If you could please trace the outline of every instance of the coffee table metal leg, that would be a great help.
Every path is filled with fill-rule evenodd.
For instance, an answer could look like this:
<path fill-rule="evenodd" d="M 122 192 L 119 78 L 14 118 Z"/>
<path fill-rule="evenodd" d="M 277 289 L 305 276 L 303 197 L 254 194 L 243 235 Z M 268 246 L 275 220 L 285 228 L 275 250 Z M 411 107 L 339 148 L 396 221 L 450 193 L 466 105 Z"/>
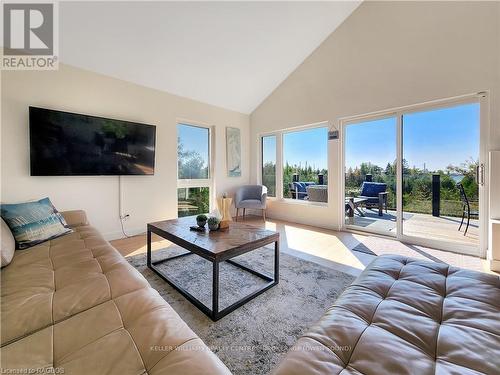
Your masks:
<path fill-rule="evenodd" d="M 148 228 L 147 233 L 147 266 L 150 267 L 151 267 L 151 241 L 152 239 L 151 232 Z"/>
<path fill-rule="evenodd" d="M 274 264 L 274 283 L 277 284 L 279 283 L 279 254 L 280 250 L 279 245 L 279 241 L 276 241 L 275 244 Z"/>
<path fill-rule="evenodd" d="M 219 309 L 218 305 L 219 301 L 219 262 L 214 260 L 213 265 L 213 277 L 212 298 L 212 319 L 217 319 L 218 317 Z"/>

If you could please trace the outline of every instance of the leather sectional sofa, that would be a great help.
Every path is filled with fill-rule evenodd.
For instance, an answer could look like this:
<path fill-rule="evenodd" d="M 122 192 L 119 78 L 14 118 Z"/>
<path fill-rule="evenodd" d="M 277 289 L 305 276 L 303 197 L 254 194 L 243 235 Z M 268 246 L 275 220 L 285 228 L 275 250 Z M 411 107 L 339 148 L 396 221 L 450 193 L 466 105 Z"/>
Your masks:
<path fill-rule="evenodd" d="M 88 222 L 83 211 L 72 211 L 62 213 L 75 232 L 26 250 L 16 251 L 11 264 L 3 268 L 1 274 L 1 373 L 125 374 L 208 374 L 231 374 L 227 368 L 191 330 L 177 314 L 147 282 Z M 500 367 L 500 280 L 498 276 L 459 269 L 445 264 L 417 260 L 394 255 L 377 257 L 311 329 L 299 339 L 275 371 L 275 375 L 316 375 L 455 374 L 459 375 L 498 374 Z"/>
<path fill-rule="evenodd" d="M 406 374 L 411 375 L 457 375 L 500 374 L 500 280 L 499 276 L 455 268 L 445 264 L 390 255 L 377 257 L 347 289 L 315 326 L 299 339 L 276 370 L 274 375 L 362 375 Z"/>
<path fill-rule="evenodd" d="M 89 226 L 84 211 L 73 211 L 62 213 L 68 224 L 74 229 L 74 233 L 40 244 L 27 250 L 16 251 L 12 262 L 1 271 L 1 373 L 127 374 L 231 374 L 225 366 L 183 321 L 177 314 L 134 268 L 93 228 Z"/>

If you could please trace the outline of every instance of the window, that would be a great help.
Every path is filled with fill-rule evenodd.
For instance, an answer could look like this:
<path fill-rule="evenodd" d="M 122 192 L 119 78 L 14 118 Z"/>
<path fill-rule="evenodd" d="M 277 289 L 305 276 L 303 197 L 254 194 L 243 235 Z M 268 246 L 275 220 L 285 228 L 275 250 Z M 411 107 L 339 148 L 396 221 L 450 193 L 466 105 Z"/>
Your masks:
<path fill-rule="evenodd" d="M 283 135 L 283 197 L 314 202 L 328 202 L 327 177 L 328 172 L 327 167 L 327 149 L 328 127 L 318 127 L 303 130 L 286 132 Z"/>
<path fill-rule="evenodd" d="M 271 135 L 269 136 L 264 136 L 261 138 L 262 144 L 262 184 L 267 187 L 268 191 L 268 196 L 272 197 L 276 197 L 276 135 Z"/>
<path fill-rule="evenodd" d="M 186 187 L 184 188 L 178 188 L 178 217 L 182 217 L 187 216 L 200 214 L 209 212 L 209 187 Z"/>
<path fill-rule="evenodd" d="M 211 185 L 210 160 L 210 130 L 209 128 L 180 123 L 177 126 L 178 144 L 177 142 L 178 164 L 178 217 L 200 214 L 209 212 L 210 208 L 210 189 Z"/>
<path fill-rule="evenodd" d="M 185 124 L 178 124 L 178 179 L 209 179 L 209 129 Z"/>
<path fill-rule="evenodd" d="M 323 126 L 316 125 L 291 131 L 278 131 L 273 134 L 261 136 L 261 181 L 268 189 L 268 195 L 273 197 L 300 200 L 304 202 L 328 203 L 328 189 L 327 185 L 328 173 L 328 127 L 325 122 Z"/>

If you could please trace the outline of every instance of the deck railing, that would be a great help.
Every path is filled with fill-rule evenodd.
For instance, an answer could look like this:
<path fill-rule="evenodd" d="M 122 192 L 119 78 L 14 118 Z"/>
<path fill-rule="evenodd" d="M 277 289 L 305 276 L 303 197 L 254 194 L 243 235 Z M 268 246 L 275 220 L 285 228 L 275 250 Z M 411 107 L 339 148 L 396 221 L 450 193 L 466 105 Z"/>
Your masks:
<path fill-rule="evenodd" d="M 450 176 L 444 175 L 425 173 L 415 175 L 407 175 L 403 176 L 403 212 L 428 214 L 435 216 L 443 216 L 462 217 L 463 206 L 458 189 L 454 181 L 452 181 Z M 392 175 L 373 176 L 365 175 L 367 181 L 384 182 L 387 184 L 387 208 L 392 211 L 396 211 L 396 177 Z M 361 191 L 361 184 L 354 186 L 346 186 L 345 190 L 346 196 L 353 197 L 359 196 Z M 468 197 L 471 210 L 478 211 L 478 203 L 477 196 Z"/>

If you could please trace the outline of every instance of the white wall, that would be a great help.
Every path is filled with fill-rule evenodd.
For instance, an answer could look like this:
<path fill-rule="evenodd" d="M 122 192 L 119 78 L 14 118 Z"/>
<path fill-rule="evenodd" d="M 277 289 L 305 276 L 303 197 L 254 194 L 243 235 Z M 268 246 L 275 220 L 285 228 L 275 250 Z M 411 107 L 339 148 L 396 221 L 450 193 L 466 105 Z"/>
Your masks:
<path fill-rule="evenodd" d="M 500 2 L 365 2 L 295 71 L 251 114 L 251 154 L 256 155 L 259 149 L 259 134 L 279 129 L 325 121 L 337 126 L 340 118 L 482 91 L 489 90 L 491 106 L 490 149 L 500 149 L 500 25 Z M 329 207 L 306 206 L 282 201 L 270 202 L 268 216 L 308 224 L 337 229 L 340 224 L 339 190 L 341 185 L 337 174 L 342 167 L 339 160 L 340 141 L 329 141 Z M 251 159 L 251 181 L 257 181 L 260 169 L 255 158 Z"/>
<path fill-rule="evenodd" d="M 177 213 L 177 138 L 176 119 L 187 119 L 215 126 L 215 148 L 216 158 L 215 171 L 216 193 L 233 192 L 236 187 L 249 182 L 249 116 L 227 110 L 61 64 L 58 71 L 45 72 L 37 71 L 2 71 L 1 178 L 1 202 L 14 202 L 40 198 L 48 196 L 59 210 L 86 209 L 90 221 L 109 238 L 121 237 L 118 207 L 118 176 L 66 177 L 30 177 L 29 169 L 28 106 L 36 106 L 152 124 L 157 126 L 156 167 L 154 176 L 123 176 L 123 210 L 132 216 L 125 223 L 126 230 L 131 233 L 145 231 L 146 222 L 176 217 Z M 235 178 L 226 176 L 225 126 L 241 128 L 242 142 L 242 176 Z"/>
<path fill-rule="evenodd" d="M 84 208 L 93 224 L 110 237 L 119 236 L 118 201 L 118 177 L 29 177 L 28 106 L 33 105 L 153 124 L 157 125 L 156 171 L 154 176 L 129 176 L 124 178 L 124 211 L 132 215 L 126 226 L 130 232 L 141 230 L 148 221 L 176 216 L 176 118 L 184 118 L 216 126 L 216 190 L 232 192 L 236 186 L 258 179 L 258 133 L 325 121 L 335 124 L 343 117 L 486 90 L 490 91 L 491 112 L 490 149 L 500 149 L 500 25 L 500 2 L 455 2 L 365 2 L 294 72 L 251 114 L 251 133 L 248 116 L 64 65 L 57 72 L 2 72 L 2 105 L 1 154 L 2 202 L 12 202 L 49 196 L 60 210 Z M 340 224 L 337 215 L 339 208 L 335 199 L 339 192 L 339 142 L 329 142 L 329 170 L 330 202 L 328 207 L 296 205 L 282 202 L 270 202 L 268 216 L 309 224 L 335 228 Z M 243 177 L 227 178 L 225 170 L 225 126 L 236 126 L 242 129 L 242 145 Z"/>

